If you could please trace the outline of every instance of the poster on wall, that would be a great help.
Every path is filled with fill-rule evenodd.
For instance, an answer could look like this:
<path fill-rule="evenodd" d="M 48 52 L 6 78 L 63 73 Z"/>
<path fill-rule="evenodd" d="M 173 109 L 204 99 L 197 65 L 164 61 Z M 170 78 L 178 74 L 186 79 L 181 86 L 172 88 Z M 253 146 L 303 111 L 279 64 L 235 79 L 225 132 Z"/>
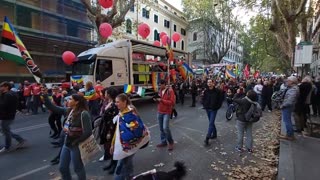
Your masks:
<path fill-rule="evenodd" d="M 296 44 L 295 51 L 294 66 L 296 67 L 300 67 L 304 64 L 311 64 L 312 60 L 312 56 L 313 46 L 311 42 L 300 42 L 297 46 Z"/>

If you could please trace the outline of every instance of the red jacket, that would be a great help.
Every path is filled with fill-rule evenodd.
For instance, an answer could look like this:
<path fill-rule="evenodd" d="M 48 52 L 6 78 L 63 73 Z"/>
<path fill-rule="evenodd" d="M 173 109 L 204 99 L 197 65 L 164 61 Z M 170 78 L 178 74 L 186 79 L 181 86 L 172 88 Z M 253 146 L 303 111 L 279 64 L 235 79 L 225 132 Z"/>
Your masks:
<path fill-rule="evenodd" d="M 158 112 L 164 114 L 171 114 L 173 106 L 174 106 L 175 102 L 175 95 L 173 90 L 171 89 L 173 88 L 166 88 L 164 91 L 160 90 L 159 93 L 159 95 L 161 99 L 159 103 L 158 104 Z M 164 92 L 163 94 L 161 93 Z"/>

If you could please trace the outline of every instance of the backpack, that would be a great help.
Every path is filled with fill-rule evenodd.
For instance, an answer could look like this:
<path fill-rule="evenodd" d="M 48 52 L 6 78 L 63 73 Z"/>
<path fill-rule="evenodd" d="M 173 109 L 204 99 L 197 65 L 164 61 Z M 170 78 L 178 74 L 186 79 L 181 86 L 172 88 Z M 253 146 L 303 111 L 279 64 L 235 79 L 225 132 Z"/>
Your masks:
<path fill-rule="evenodd" d="M 278 91 L 276 91 L 273 93 L 271 98 L 273 102 L 282 102 L 285 96 L 287 89 L 287 88 L 285 89 L 281 89 Z"/>
<path fill-rule="evenodd" d="M 260 104 L 256 102 L 251 101 L 248 97 L 244 97 L 251 103 L 251 105 L 249 109 L 245 114 L 245 120 L 248 122 L 255 122 L 259 121 L 262 116 L 262 110 Z"/>

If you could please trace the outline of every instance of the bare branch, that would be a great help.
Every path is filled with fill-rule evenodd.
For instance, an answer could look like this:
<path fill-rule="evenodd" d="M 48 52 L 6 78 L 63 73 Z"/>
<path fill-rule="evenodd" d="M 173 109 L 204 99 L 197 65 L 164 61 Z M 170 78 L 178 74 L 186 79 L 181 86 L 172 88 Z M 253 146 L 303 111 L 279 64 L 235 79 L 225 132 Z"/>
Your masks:
<path fill-rule="evenodd" d="M 90 0 L 81 0 L 82 3 L 86 8 L 91 15 L 96 16 L 96 13 L 93 8 L 91 4 Z"/>
<path fill-rule="evenodd" d="M 299 6 L 294 15 L 295 15 L 295 17 L 299 16 L 299 15 L 305 8 L 307 1 L 308 0 L 302 0 Z"/>

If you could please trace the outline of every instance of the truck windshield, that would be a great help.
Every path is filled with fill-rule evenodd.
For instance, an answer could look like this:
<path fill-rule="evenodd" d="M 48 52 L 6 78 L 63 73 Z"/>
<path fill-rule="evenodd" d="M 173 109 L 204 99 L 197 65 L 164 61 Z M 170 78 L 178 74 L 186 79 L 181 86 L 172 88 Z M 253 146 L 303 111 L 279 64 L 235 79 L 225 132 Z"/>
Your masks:
<path fill-rule="evenodd" d="M 94 73 L 94 65 L 95 65 L 94 61 L 88 60 L 90 61 L 78 61 L 73 64 L 72 75 L 93 75 Z"/>

